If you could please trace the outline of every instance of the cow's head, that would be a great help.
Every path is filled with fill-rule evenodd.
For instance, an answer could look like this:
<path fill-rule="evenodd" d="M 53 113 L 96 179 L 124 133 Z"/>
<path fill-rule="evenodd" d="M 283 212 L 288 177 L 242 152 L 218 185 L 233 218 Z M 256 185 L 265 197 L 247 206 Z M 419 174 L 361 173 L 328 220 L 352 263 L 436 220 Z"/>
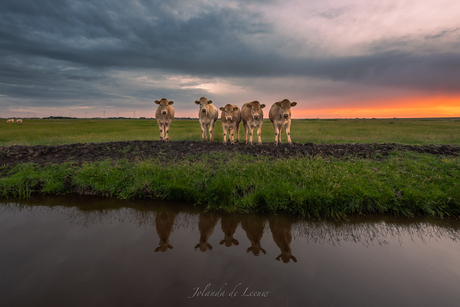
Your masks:
<path fill-rule="evenodd" d="M 220 110 L 222 111 L 221 116 L 222 120 L 224 117 L 228 122 L 232 122 L 233 120 L 233 112 L 239 110 L 239 108 L 235 106 L 235 107 L 230 104 L 228 104 L 224 107 L 221 107 Z"/>
<path fill-rule="evenodd" d="M 252 101 L 251 103 L 247 105 L 251 111 L 251 116 L 252 116 L 254 120 L 259 120 L 260 116 L 259 112 L 265 107 L 265 104 L 261 104 L 257 101 Z"/>
<path fill-rule="evenodd" d="M 209 100 L 205 97 L 201 97 L 200 100 L 196 100 L 195 103 L 198 105 L 200 105 L 200 108 L 201 112 L 205 113 L 207 112 L 207 108 L 205 107 L 209 104 L 212 104 L 212 100 Z"/>
<path fill-rule="evenodd" d="M 173 101 L 168 101 L 168 99 L 164 98 L 163 98 L 159 100 L 155 100 L 155 103 L 158 104 L 161 110 L 161 114 L 167 114 L 167 112 L 166 108 L 174 103 Z"/>
<path fill-rule="evenodd" d="M 156 252 L 160 251 L 163 252 L 167 251 L 169 249 L 173 249 L 173 246 L 169 244 L 169 240 L 164 241 L 160 240 L 159 245 L 160 246 L 156 248 L 155 251 Z"/>
<path fill-rule="evenodd" d="M 281 101 L 275 103 L 279 108 L 280 106 L 280 113 L 283 118 L 289 118 L 290 114 L 291 114 L 290 109 L 292 107 L 296 106 L 297 104 L 297 102 L 292 102 L 292 103 L 287 99 L 285 99 Z"/>

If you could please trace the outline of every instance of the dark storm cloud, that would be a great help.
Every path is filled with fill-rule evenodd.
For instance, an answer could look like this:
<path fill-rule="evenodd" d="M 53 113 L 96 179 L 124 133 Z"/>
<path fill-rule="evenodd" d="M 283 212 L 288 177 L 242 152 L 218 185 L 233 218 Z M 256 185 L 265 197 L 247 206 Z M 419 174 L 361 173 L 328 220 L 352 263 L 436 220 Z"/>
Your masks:
<path fill-rule="evenodd" d="M 117 96 L 116 81 L 113 76 L 118 70 L 129 71 L 152 70 L 206 77 L 265 77 L 300 76 L 396 87 L 407 87 L 425 90 L 444 90 L 460 92 L 460 57 L 458 53 L 429 53 L 421 56 L 415 51 L 399 51 L 395 41 L 393 50 L 361 56 L 325 57 L 307 54 L 293 58 L 283 52 L 284 43 L 290 39 L 276 33 L 273 21 L 246 5 L 227 7 L 220 5 L 198 4 L 188 1 L 59 1 L 1 0 L 0 5 L 0 94 L 20 98 L 36 97 L 61 99 L 82 98 L 113 98 Z M 147 97 L 168 92 L 159 88 L 154 94 L 144 89 L 130 89 L 130 96 Z M 320 13 L 326 19 L 335 18 L 345 13 L 341 8 Z M 442 32 L 426 39 L 432 39 L 443 36 Z M 259 42 L 265 43 L 266 48 L 261 48 Z M 113 91 L 102 90 L 112 87 Z"/>

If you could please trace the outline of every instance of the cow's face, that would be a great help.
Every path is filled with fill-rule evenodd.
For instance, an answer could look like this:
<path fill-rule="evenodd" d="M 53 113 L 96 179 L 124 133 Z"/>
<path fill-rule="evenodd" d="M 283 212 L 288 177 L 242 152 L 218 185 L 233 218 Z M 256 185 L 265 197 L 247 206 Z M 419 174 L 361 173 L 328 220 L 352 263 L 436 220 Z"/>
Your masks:
<path fill-rule="evenodd" d="M 198 105 L 200 105 L 200 109 L 202 113 L 206 113 L 207 111 L 206 105 L 207 107 L 207 105 L 212 103 L 212 100 L 209 100 L 205 97 L 201 97 L 200 100 L 196 100 L 195 103 Z"/>
<path fill-rule="evenodd" d="M 285 99 L 279 102 L 276 102 L 276 105 L 280 107 L 280 113 L 282 117 L 286 119 L 289 118 L 289 117 L 291 113 L 290 108 L 296 106 L 297 104 L 297 102 L 292 102 L 292 103 L 287 99 Z"/>
<path fill-rule="evenodd" d="M 167 114 L 167 112 L 166 108 L 174 103 L 173 101 L 169 101 L 165 98 L 160 99 L 162 100 L 155 100 L 155 103 L 158 104 L 161 110 L 161 114 Z"/>
<path fill-rule="evenodd" d="M 252 101 L 248 106 L 251 111 L 251 116 L 252 116 L 254 120 L 259 120 L 260 117 L 259 112 L 259 111 L 265 107 L 265 104 L 261 104 L 257 101 Z"/>
<path fill-rule="evenodd" d="M 228 104 L 224 107 L 221 107 L 220 110 L 222 111 L 222 115 L 221 118 L 225 118 L 227 122 L 232 122 L 233 120 L 233 112 L 239 110 L 239 108 L 237 107 L 233 107 L 232 105 Z"/>

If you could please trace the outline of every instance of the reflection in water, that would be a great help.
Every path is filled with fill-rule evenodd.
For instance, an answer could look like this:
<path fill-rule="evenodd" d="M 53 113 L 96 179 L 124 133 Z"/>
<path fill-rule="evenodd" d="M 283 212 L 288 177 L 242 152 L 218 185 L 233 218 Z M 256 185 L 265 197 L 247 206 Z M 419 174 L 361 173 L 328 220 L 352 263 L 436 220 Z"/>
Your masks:
<path fill-rule="evenodd" d="M 256 256 L 258 256 L 261 250 L 266 255 L 266 251 L 261 247 L 261 240 L 263 235 L 264 229 L 264 221 L 261 217 L 245 216 L 242 221 L 242 227 L 246 234 L 251 244 L 251 245 L 247 250 L 248 253 L 251 252 Z"/>
<path fill-rule="evenodd" d="M 280 257 L 284 263 L 288 263 L 292 259 L 295 263 L 297 260 L 292 254 L 290 245 L 292 240 L 291 228 L 292 226 L 292 219 L 287 217 L 277 215 L 270 217 L 269 222 L 270 229 L 272 233 L 274 241 L 279 248 L 282 253 L 275 259 L 279 261 Z"/>
<path fill-rule="evenodd" d="M 226 247 L 230 247 L 234 245 L 239 245 L 239 241 L 234 238 L 233 237 L 237 228 L 237 227 L 240 222 L 240 217 L 237 215 L 228 215 L 226 214 L 221 217 L 221 227 L 224 234 L 224 239 L 220 241 L 219 245 L 225 244 Z"/>
<path fill-rule="evenodd" d="M 455 306 L 460 299 L 460 293 L 457 286 L 460 281 L 459 252 L 460 224 L 458 220 L 421 218 L 407 219 L 382 216 L 352 216 L 351 221 L 305 220 L 280 215 L 274 216 L 233 215 L 203 212 L 189 204 L 155 203 L 150 200 L 134 201 L 85 197 L 72 195 L 71 197 L 42 197 L 14 203 L 0 203 L 0 301 L 3 306 L 157 306 L 255 306 Z M 226 291 L 225 297 L 207 297 L 205 291 Z M 266 298 L 247 296 L 257 292 L 270 293 Z M 194 289 L 203 290 L 193 298 Z"/>
<path fill-rule="evenodd" d="M 218 221 L 218 215 L 215 213 L 204 212 L 206 213 L 200 213 L 198 226 L 200 234 L 200 239 L 199 243 L 195 246 L 195 250 L 199 249 L 203 252 L 208 251 L 208 247 L 211 251 L 214 248 L 207 242 L 213 233 Z"/>
<path fill-rule="evenodd" d="M 173 229 L 174 221 L 176 214 L 173 212 L 161 211 L 156 213 L 155 224 L 157 233 L 160 239 L 159 243 L 159 247 L 155 248 L 155 252 L 159 251 L 164 252 L 169 249 L 173 249 L 173 246 L 169 242 L 169 238 Z"/>

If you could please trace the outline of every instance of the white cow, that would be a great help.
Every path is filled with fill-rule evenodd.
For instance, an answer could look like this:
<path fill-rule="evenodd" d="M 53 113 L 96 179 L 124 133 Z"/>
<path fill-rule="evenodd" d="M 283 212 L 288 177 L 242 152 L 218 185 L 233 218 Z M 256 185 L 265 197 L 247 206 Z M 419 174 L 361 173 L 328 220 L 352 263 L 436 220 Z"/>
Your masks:
<path fill-rule="evenodd" d="M 281 133 L 284 126 L 286 126 L 286 132 L 288 143 L 292 144 L 290 135 L 291 117 L 291 107 L 297 106 L 297 102 L 293 102 L 291 103 L 288 99 L 284 99 L 284 100 L 274 103 L 271 108 L 269 112 L 269 119 L 273 124 L 275 136 L 275 145 L 278 145 L 278 143 L 281 143 Z"/>
<path fill-rule="evenodd" d="M 7 123 L 11 123 L 9 122 L 14 123 L 14 119 L 9 119 L 8 118 Z"/>
<path fill-rule="evenodd" d="M 18 123 L 22 123 L 23 122 L 22 119 L 17 119 L 16 122 Z"/>
<path fill-rule="evenodd" d="M 205 97 L 201 97 L 199 101 L 196 99 L 195 103 L 200 106 L 199 114 L 198 115 L 201 128 L 202 132 L 202 137 L 201 141 L 207 140 L 209 135 L 209 141 L 212 142 L 214 141 L 213 134 L 215 124 L 218 118 L 218 111 L 216 107 L 212 104 L 212 100 L 209 100 Z M 209 134 L 207 132 L 209 126 Z"/>
<path fill-rule="evenodd" d="M 174 117 L 175 112 L 173 106 L 172 108 L 173 101 L 169 101 L 165 97 L 160 100 L 155 100 L 155 103 L 158 104 L 155 115 L 160 132 L 160 140 L 169 141 L 169 128 Z"/>
<path fill-rule="evenodd" d="M 234 144 L 234 134 L 236 133 L 237 138 L 237 142 L 239 142 L 239 127 L 241 120 L 241 113 L 239 109 L 236 105 L 227 104 L 225 107 L 220 107 L 221 113 L 221 117 L 223 132 L 223 143 L 226 144 L 227 140 L 227 131 L 228 131 L 231 144 Z"/>
<path fill-rule="evenodd" d="M 261 132 L 263 123 L 263 110 L 262 110 L 265 106 L 265 104 L 261 104 L 257 101 L 253 101 L 244 104 L 241 109 L 241 114 L 245 130 L 245 138 L 246 144 L 248 141 L 248 132 L 249 134 L 249 142 L 252 146 L 253 140 L 253 131 L 255 127 L 258 127 L 257 133 L 258 137 L 258 144 L 262 144 L 261 136 Z"/>

